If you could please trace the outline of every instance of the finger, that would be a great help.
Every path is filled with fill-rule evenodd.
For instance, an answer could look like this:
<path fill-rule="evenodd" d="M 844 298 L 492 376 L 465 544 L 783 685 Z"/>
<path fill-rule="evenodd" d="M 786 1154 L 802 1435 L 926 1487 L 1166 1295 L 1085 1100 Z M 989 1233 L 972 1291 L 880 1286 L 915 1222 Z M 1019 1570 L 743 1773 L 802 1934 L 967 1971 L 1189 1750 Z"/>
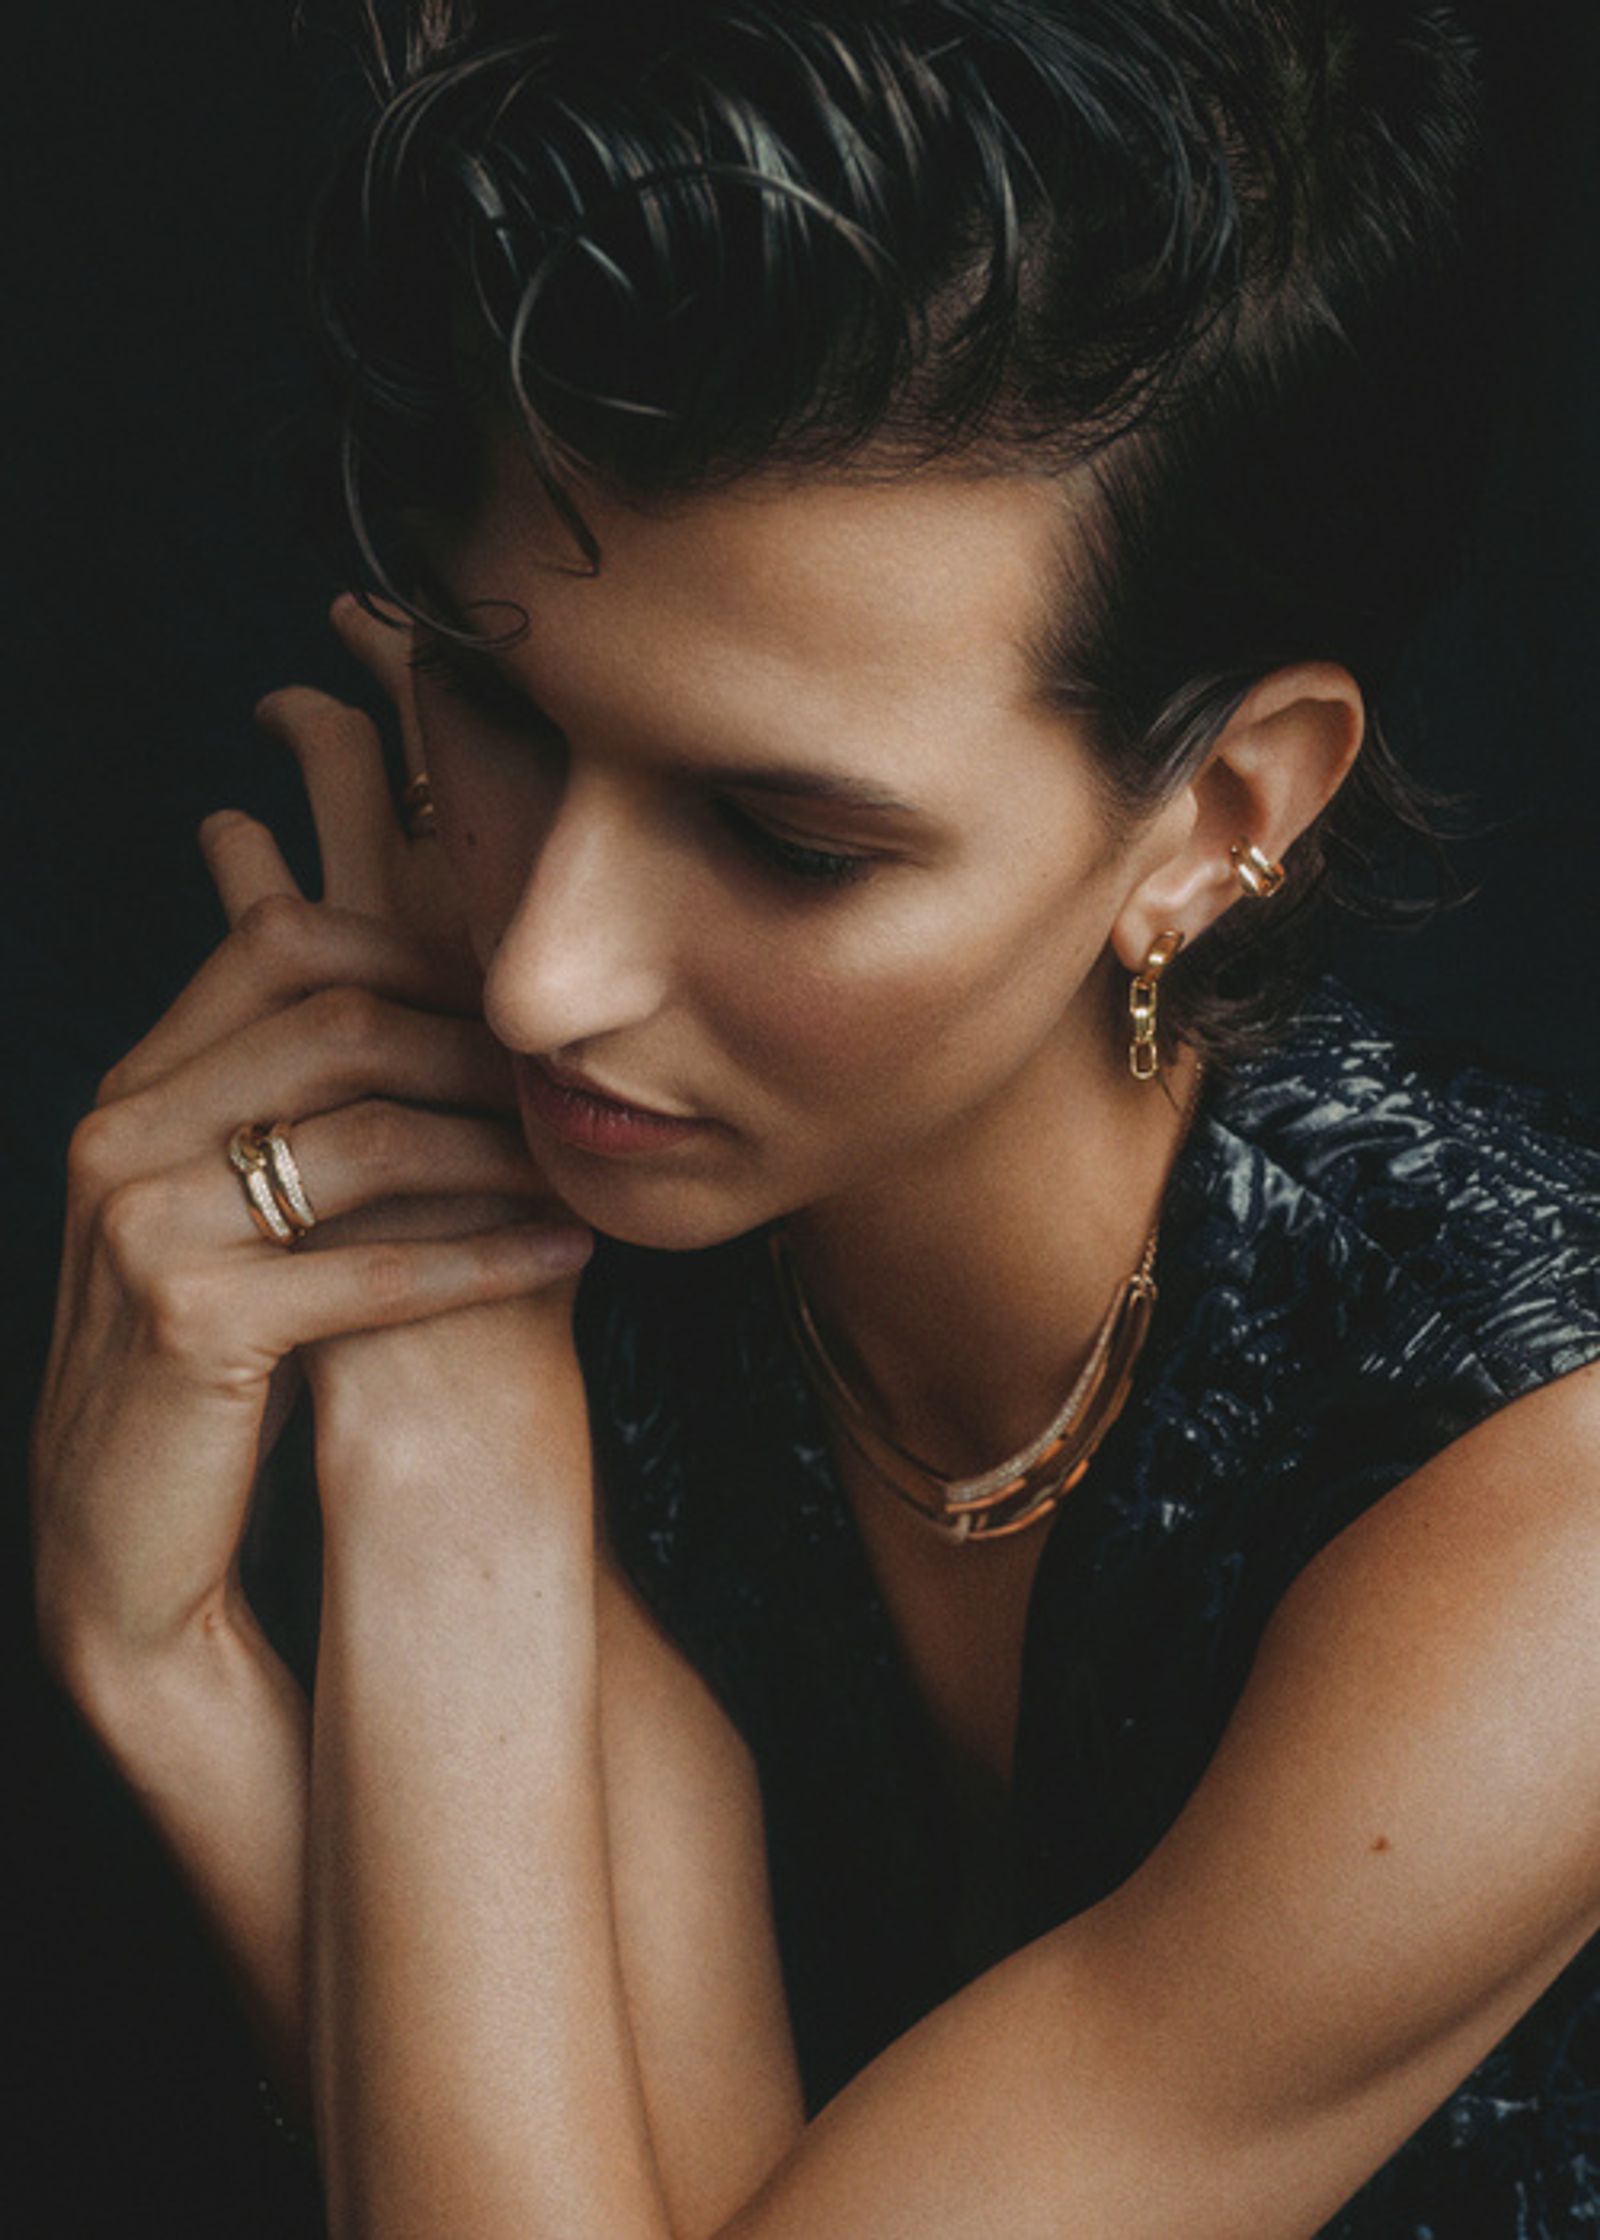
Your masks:
<path fill-rule="evenodd" d="M 474 1116 L 438 1113 L 383 1100 L 369 1100 L 281 1129 L 315 1220 L 302 1249 L 325 1250 L 359 1240 L 456 1235 L 560 1209 L 514 1125 Z M 207 1257 L 264 1245 L 249 1209 L 240 1178 L 219 1146 L 175 1166 L 127 1179 L 104 1196 L 99 1227 L 130 1291 L 147 1291 L 155 1270 L 175 1259 L 197 1263 Z"/>
<path fill-rule="evenodd" d="M 381 916 L 387 911 L 401 838 L 377 730 L 365 713 L 313 688 L 292 685 L 269 694 L 255 708 L 257 726 L 289 748 L 299 764 L 316 826 L 323 873 L 323 899 L 341 908 Z"/>
<path fill-rule="evenodd" d="M 517 1102 L 505 1052 L 481 1024 L 413 1010 L 359 987 L 343 986 L 319 992 L 242 1030 L 140 1092 L 102 1105 L 81 1125 L 73 1139 L 73 1190 L 79 1203 L 91 1209 L 111 1187 L 142 1174 L 163 1172 L 203 1154 L 220 1157 L 233 1130 L 242 1123 L 281 1119 L 294 1124 L 370 1097 L 509 1115 Z"/>
<path fill-rule="evenodd" d="M 195 1266 L 169 1260 L 142 1316 L 119 1316 L 115 1274 L 101 1263 L 99 1289 L 112 1293 L 77 1346 L 71 1419 L 49 1423 L 42 1444 L 55 1449 L 58 1477 L 49 1506 L 71 1505 L 88 1453 L 102 1485 L 148 1487 L 160 1504 L 159 1530 L 141 1532 L 137 1503 L 95 1561 L 93 1546 L 77 1548 L 74 1604 L 79 1614 L 101 1597 L 130 1640 L 153 1624 L 160 1636 L 227 1572 L 255 1464 L 263 1401 L 276 1365 L 299 1345 L 546 1290 L 575 1275 L 592 1250 L 591 1235 L 566 1219 L 437 1242 L 367 1245 L 309 1259 L 276 1252 Z"/>
<path fill-rule="evenodd" d="M 547 1189 L 529 1186 L 520 1196 L 479 1192 L 446 1196 L 422 1195 L 397 1196 L 358 1208 L 318 1224 L 314 1233 L 304 1241 L 304 1250 L 342 1250 L 357 1244 L 445 1240 L 474 1235 L 534 1221 L 570 1218 L 569 1209 Z"/>
<path fill-rule="evenodd" d="M 272 895 L 299 897 L 300 890 L 268 827 L 238 810 L 226 809 L 211 814 L 201 823 L 198 836 L 202 855 L 230 925 L 236 925 L 253 905 Z"/>
<path fill-rule="evenodd" d="M 251 1266 L 253 1323 L 275 1353 L 359 1330 L 392 1327 L 467 1306 L 539 1291 L 577 1274 L 592 1253 L 593 1235 L 570 1220 L 519 1225 L 441 1242 L 369 1244 L 310 1258 L 283 1253 Z"/>
<path fill-rule="evenodd" d="M 367 986 L 377 994 L 429 1011 L 474 1018 L 478 1015 L 478 977 L 385 922 L 315 904 L 280 892 L 261 899 L 244 912 L 227 940 L 211 955 L 152 1030 L 103 1078 L 97 1100 L 102 1105 L 148 1089 L 208 1048 L 317 991 L 342 985 Z"/>
<path fill-rule="evenodd" d="M 329 617 L 343 644 L 370 672 L 386 692 L 396 710 L 407 776 L 415 776 L 425 765 L 416 713 L 411 661 L 413 633 L 409 618 L 380 600 L 372 602 L 386 621 L 368 612 L 352 594 L 344 593 L 334 603 Z"/>

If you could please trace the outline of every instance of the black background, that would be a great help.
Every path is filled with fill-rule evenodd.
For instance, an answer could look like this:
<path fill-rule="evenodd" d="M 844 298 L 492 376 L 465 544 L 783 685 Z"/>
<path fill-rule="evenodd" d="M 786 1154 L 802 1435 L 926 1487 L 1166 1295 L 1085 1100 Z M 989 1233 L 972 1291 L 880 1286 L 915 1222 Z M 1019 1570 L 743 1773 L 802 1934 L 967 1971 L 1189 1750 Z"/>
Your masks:
<path fill-rule="evenodd" d="M 257 2117 L 250 2050 L 157 1849 L 31 1660 L 21 1441 L 48 1329 L 65 1138 L 102 1072 L 163 1008 L 222 930 L 192 839 L 206 809 L 232 802 L 270 817 L 309 870 L 308 835 L 287 758 L 251 729 L 258 694 L 291 678 L 356 689 L 322 619 L 334 587 L 295 547 L 284 490 L 285 432 L 308 377 L 297 312 L 300 211 L 322 124 L 351 78 L 348 57 L 326 29 L 298 35 L 284 0 L 173 0 L 135 9 L 33 7 L 8 29 L 4 316 L 11 375 L 0 437 L 4 463 L 3 875 L 0 906 L 7 974 L 0 1126 L 5 1249 L 5 1687 L 9 1753 L 4 2015 L 24 2076 L 6 2114 L 15 2145 L 0 2220 L 17 2235 L 287 2236 L 308 2228 L 310 2193 L 296 2160 Z M 1442 1029 L 1477 1039 L 1500 1057 L 1600 1089 L 1595 997 L 1597 570 L 1600 144 L 1584 111 L 1600 72 L 1600 9 L 1501 5 L 1485 26 L 1504 200 L 1518 217 L 1512 356 L 1467 567 L 1419 635 L 1392 731 L 1407 759 L 1438 784 L 1470 790 L 1479 836 L 1458 852 L 1478 899 L 1420 938 L 1347 939 L 1344 967 Z"/>

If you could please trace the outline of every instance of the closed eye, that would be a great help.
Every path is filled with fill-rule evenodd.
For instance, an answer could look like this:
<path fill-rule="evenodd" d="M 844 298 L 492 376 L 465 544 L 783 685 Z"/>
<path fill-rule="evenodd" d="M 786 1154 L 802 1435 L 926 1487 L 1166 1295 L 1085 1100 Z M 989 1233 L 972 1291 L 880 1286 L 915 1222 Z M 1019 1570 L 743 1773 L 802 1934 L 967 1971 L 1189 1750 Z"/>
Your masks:
<path fill-rule="evenodd" d="M 788 878 L 819 883 L 850 884 L 866 879 L 882 859 L 875 855 L 823 849 L 798 841 L 754 816 L 738 802 L 723 795 L 714 802 L 715 813 L 741 846 L 772 870 Z"/>
<path fill-rule="evenodd" d="M 517 733 L 565 742 L 560 727 L 486 656 L 446 638 L 416 638 L 408 664 L 492 725 Z M 714 812 L 742 849 L 765 869 L 784 880 L 845 886 L 866 879 L 883 858 L 874 852 L 822 848 L 799 839 L 757 817 L 733 797 L 723 794 L 713 798 Z"/>

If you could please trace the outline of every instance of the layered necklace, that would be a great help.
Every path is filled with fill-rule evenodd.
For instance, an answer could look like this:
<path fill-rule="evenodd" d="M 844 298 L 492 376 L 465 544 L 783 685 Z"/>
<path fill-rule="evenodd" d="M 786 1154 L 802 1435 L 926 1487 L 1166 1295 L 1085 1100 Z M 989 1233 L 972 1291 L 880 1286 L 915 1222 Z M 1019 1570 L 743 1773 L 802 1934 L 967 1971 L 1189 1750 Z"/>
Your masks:
<path fill-rule="evenodd" d="M 792 1253 L 776 1231 L 769 1244 L 778 1286 L 797 1351 L 833 1423 L 879 1480 L 939 1536 L 959 1544 L 1017 1534 L 1048 1516 L 1080 1480 L 1123 1409 L 1158 1296 L 1154 1273 L 1160 1217 L 1159 1208 L 1134 1269 L 1117 1289 L 1072 1387 L 1045 1427 L 1018 1452 L 974 1477 L 950 1477 L 908 1450 L 876 1417 L 834 1359 L 821 1334 Z M 1181 1149 L 1198 1100 L 1202 1068 L 1197 1068 L 1178 1143 Z"/>

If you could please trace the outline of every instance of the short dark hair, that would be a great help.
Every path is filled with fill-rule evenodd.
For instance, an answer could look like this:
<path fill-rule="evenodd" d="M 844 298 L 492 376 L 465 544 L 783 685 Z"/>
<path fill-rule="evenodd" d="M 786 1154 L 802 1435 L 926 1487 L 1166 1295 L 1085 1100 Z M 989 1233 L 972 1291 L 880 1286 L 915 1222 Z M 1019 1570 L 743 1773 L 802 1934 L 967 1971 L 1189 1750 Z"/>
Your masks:
<path fill-rule="evenodd" d="M 1132 813 L 1183 781 L 1258 676 L 1300 658 L 1343 662 L 1369 696 L 1369 740 L 1350 781 L 1290 854 L 1291 878 L 1274 902 L 1233 911 L 1176 966 L 1169 986 L 1181 1031 L 1217 1049 L 1261 1027 L 1292 989 L 1311 900 L 1341 888 L 1386 825 L 1426 829 L 1422 800 L 1390 753 L 1376 713 L 1396 656 L 1459 526 L 1462 456 L 1475 422 L 1461 218 L 1475 137 L 1472 56 L 1449 8 L 1409 0 L 452 0 L 412 0 L 387 40 L 373 6 L 375 110 L 331 176 L 313 232 L 313 298 L 332 376 L 323 523 L 345 579 L 413 604 L 420 579 L 410 527 L 469 505 L 482 469 L 485 410 L 514 404 L 532 460 L 590 566 L 601 558 L 571 488 L 586 477 L 642 499 L 713 488 L 765 467 L 868 475 L 961 463 L 1062 475 L 1074 494 L 1074 536 L 1042 651 L 1057 704 L 1086 718 L 1111 804 Z"/>

